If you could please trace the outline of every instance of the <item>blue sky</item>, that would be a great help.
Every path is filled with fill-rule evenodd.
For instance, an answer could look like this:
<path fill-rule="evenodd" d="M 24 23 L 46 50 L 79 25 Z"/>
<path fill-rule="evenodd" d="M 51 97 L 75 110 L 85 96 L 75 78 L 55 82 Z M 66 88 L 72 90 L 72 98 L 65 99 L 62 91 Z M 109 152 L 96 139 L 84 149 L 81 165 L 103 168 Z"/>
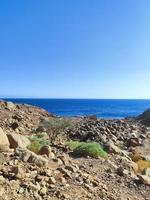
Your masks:
<path fill-rule="evenodd" d="M 150 0 L 71 0 L 14 0 L 12 1 L 6 0 L 0 2 L 0 78 L 1 82 L 0 87 L 0 97 L 22 97 L 77 98 L 150 98 Z"/>

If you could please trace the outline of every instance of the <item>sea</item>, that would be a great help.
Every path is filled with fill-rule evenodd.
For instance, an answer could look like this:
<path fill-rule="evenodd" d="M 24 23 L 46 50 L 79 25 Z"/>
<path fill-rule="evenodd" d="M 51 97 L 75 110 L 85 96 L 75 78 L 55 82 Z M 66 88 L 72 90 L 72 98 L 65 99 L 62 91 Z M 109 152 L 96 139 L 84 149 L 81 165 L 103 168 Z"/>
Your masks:
<path fill-rule="evenodd" d="M 58 116 L 72 117 L 73 116 L 84 116 L 95 115 L 99 118 L 112 119 L 119 119 L 127 117 L 134 117 L 140 114 L 145 110 L 150 108 L 150 100 L 140 100 L 114 99 L 38 99 L 12 98 L 2 99 L 7 101 L 11 101 L 15 103 L 28 104 L 40 107 Z"/>

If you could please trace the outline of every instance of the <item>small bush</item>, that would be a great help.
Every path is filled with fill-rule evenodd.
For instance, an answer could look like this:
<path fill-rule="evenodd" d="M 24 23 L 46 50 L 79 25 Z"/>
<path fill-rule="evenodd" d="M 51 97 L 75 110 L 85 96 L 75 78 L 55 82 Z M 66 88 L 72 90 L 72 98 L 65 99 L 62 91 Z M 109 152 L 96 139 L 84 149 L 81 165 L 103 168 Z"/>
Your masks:
<path fill-rule="evenodd" d="M 142 173 L 144 169 L 149 168 L 150 168 L 150 161 L 143 160 L 139 160 L 136 162 L 138 166 L 138 173 Z"/>
<path fill-rule="evenodd" d="M 74 126 L 74 121 L 72 119 L 68 118 L 52 118 L 49 120 L 42 121 L 40 125 L 46 128 L 47 131 L 49 135 L 50 141 L 55 141 L 58 136 L 58 135 L 62 134 L 60 135 L 64 134 L 65 130 L 70 129 L 72 129 Z"/>
<path fill-rule="evenodd" d="M 78 157 L 85 157 L 89 156 L 95 158 L 101 157 L 106 158 L 107 158 L 107 154 L 98 143 L 94 143 L 93 141 L 93 143 L 77 142 L 67 142 L 66 144 L 73 150 L 73 154 Z"/>
<path fill-rule="evenodd" d="M 43 140 L 42 135 L 34 135 L 30 137 L 29 138 L 31 142 L 31 143 L 27 148 L 31 151 L 37 154 L 38 154 L 38 153 L 42 147 L 48 144 L 47 141 Z"/>

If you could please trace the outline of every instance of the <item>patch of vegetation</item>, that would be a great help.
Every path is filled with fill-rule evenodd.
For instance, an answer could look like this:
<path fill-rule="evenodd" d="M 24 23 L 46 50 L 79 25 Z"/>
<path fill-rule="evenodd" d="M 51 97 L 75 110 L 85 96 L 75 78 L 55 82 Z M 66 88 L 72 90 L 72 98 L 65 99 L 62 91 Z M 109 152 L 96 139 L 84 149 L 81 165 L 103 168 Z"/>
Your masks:
<path fill-rule="evenodd" d="M 132 160 L 132 161 L 137 162 L 139 160 L 141 160 L 141 156 L 139 152 L 135 152 L 130 156 Z"/>
<path fill-rule="evenodd" d="M 74 127 L 74 123 L 73 119 L 69 118 L 52 118 L 49 120 L 42 121 L 40 125 L 46 128 L 47 132 L 48 132 L 49 136 L 51 142 L 55 140 L 56 140 L 56 139 L 60 134 L 63 135 L 66 129 L 67 130 L 72 129 Z"/>
<path fill-rule="evenodd" d="M 34 135 L 30 137 L 29 138 L 29 139 L 31 142 L 29 146 L 27 148 L 31 151 L 37 154 L 38 154 L 38 153 L 42 147 L 48 144 L 48 142 L 44 140 L 42 134 L 37 134 L 39 135 Z"/>
<path fill-rule="evenodd" d="M 70 141 L 72 142 L 67 142 L 66 145 L 68 145 L 73 151 L 73 155 L 77 157 L 85 157 L 89 156 L 95 158 L 101 157 L 106 158 L 107 158 L 107 154 L 103 149 L 100 144 L 92 142 L 91 143 L 81 142 L 76 142 Z"/>
<path fill-rule="evenodd" d="M 143 169 L 150 168 L 150 161 L 144 160 L 142 158 L 140 153 L 138 152 L 134 152 L 131 156 L 132 161 L 136 163 L 137 164 L 137 168 L 135 170 L 134 169 L 135 173 L 141 173 L 145 170 Z"/>
<path fill-rule="evenodd" d="M 150 161 L 143 160 L 139 160 L 136 162 L 138 166 L 138 173 L 141 173 L 145 170 L 143 169 L 150 168 Z"/>

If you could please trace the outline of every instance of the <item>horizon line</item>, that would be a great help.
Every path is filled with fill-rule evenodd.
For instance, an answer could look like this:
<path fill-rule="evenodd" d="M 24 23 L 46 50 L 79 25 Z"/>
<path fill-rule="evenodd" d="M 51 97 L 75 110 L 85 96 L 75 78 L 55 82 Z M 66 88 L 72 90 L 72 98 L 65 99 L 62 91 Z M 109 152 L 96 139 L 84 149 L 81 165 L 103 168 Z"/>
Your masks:
<path fill-rule="evenodd" d="M 46 100 L 51 99 L 55 99 L 53 100 L 58 99 L 62 100 L 60 99 L 77 100 L 150 100 L 150 98 L 82 98 L 78 97 L 80 98 L 65 97 L 0 97 L 0 99 L 48 99 Z"/>

